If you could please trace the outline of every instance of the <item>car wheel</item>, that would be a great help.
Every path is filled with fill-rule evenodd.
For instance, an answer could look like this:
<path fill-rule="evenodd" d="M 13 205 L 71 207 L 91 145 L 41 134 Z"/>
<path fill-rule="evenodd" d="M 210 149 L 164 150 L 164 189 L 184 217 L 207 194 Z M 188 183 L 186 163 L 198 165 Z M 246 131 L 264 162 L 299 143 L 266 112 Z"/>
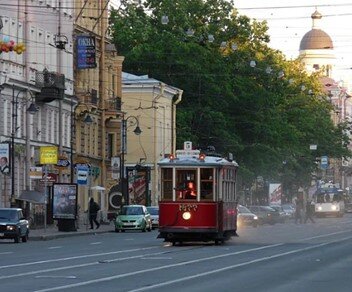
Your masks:
<path fill-rule="evenodd" d="M 22 242 L 27 242 L 28 240 L 28 233 L 26 233 L 25 236 L 22 237 Z"/>
<path fill-rule="evenodd" d="M 115 232 L 119 233 L 120 231 L 121 230 L 115 227 Z"/>
<path fill-rule="evenodd" d="M 253 223 L 253 227 L 257 228 L 258 226 L 258 224 L 257 223 Z"/>

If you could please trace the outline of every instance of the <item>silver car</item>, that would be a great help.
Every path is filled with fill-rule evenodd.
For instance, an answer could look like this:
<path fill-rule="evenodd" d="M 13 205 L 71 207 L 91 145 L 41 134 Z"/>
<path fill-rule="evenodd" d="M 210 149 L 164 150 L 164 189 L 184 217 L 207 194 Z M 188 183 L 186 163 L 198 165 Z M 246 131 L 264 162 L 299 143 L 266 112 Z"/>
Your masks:
<path fill-rule="evenodd" d="M 150 214 L 152 222 L 152 227 L 153 229 L 158 228 L 159 224 L 159 207 L 157 206 L 148 206 L 147 209 Z"/>

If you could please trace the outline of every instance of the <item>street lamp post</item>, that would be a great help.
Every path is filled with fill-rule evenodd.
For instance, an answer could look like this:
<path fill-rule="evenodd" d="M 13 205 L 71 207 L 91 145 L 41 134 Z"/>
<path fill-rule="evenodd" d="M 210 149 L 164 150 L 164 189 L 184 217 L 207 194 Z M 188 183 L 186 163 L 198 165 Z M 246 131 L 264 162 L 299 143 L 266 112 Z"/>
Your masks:
<path fill-rule="evenodd" d="M 131 120 L 133 120 L 131 126 L 137 125 L 136 126 L 136 127 L 133 131 L 135 135 L 139 136 L 142 132 L 142 131 L 139 126 L 139 121 L 137 117 L 135 116 L 129 116 L 125 119 L 123 116 L 122 125 L 122 142 L 121 153 L 120 174 L 121 185 L 122 197 L 124 198 L 125 204 L 129 204 L 129 196 L 127 186 L 127 182 L 125 176 L 125 153 L 127 153 L 127 122 Z"/>
<path fill-rule="evenodd" d="M 10 201 L 11 206 L 15 206 L 15 136 L 18 129 L 17 124 L 18 113 L 17 112 L 18 98 L 20 93 L 23 92 L 28 92 L 31 96 L 32 100 L 34 100 L 34 95 L 33 97 L 32 92 L 26 89 L 19 90 L 19 91 L 16 95 L 15 92 L 15 85 L 13 85 L 12 88 L 12 121 L 11 144 L 11 160 L 10 158 L 11 164 L 10 162 L 11 168 L 11 203 Z M 33 101 L 27 110 L 27 113 L 34 115 L 38 110 Z M 26 136 L 27 136 L 26 143 L 28 143 L 29 134 L 27 131 Z M 26 153 L 28 158 L 30 153 Z M 26 175 L 30 175 L 27 172 Z M 26 97 L 26 101 L 28 101 L 27 99 Z M 26 166 L 27 170 L 28 166 Z"/>

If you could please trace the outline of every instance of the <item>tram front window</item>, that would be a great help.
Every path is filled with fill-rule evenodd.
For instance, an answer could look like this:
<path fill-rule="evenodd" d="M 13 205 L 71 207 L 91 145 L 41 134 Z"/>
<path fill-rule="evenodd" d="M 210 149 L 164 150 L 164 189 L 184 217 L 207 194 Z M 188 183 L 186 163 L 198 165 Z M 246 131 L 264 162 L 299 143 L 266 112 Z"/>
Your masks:
<path fill-rule="evenodd" d="M 177 199 L 194 200 L 198 199 L 197 198 L 197 186 L 195 181 L 196 177 L 196 170 L 177 170 L 176 174 L 177 178 L 176 185 L 177 185 L 176 192 Z"/>

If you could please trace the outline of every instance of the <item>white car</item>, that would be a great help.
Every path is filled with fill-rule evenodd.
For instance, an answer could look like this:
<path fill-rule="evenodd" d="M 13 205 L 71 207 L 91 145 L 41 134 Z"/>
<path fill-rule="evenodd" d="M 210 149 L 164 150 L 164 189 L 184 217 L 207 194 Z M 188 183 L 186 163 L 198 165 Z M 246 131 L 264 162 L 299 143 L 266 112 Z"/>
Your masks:
<path fill-rule="evenodd" d="M 148 206 L 147 209 L 150 215 L 152 223 L 152 228 L 158 228 L 159 224 L 159 207 L 157 206 Z"/>

